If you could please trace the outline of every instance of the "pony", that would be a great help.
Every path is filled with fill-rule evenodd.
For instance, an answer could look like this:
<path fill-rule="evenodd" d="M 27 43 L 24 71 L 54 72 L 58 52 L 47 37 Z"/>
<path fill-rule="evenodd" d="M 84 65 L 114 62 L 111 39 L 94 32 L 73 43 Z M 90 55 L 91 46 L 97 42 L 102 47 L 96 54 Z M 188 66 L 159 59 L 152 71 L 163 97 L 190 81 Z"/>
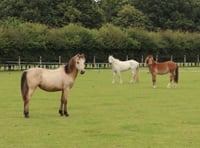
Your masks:
<path fill-rule="evenodd" d="M 154 61 L 154 59 L 152 55 L 148 55 L 145 60 L 145 62 L 148 66 L 149 70 L 152 75 L 153 88 L 156 88 L 156 75 L 159 74 L 165 74 L 169 73 L 170 75 L 170 81 L 167 86 L 167 88 L 170 88 L 172 83 L 173 82 L 174 82 L 174 86 L 175 88 L 178 82 L 178 66 L 175 62 L 171 61 L 159 62 Z"/>
<path fill-rule="evenodd" d="M 130 69 L 131 69 L 132 74 L 132 78 L 130 82 L 132 83 L 134 82 L 138 82 L 139 80 L 139 63 L 137 61 L 133 60 L 121 61 L 118 59 L 117 59 L 110 55 L 108 58 L 108 60 L 111 65 L 113 72 L 113 78 L 112 82 L 113 84 L 115 83 L 116 75 L 117 73 L 119 77 L 119 79 L 120 81 L 118 82 L 123 83 L 121 76 L 121 71 L 126 71 Z"/>
<path fill-rule="evenodd" d="M 24 104 L 24 116 L 25 118 L 29 118 L 29 102 L 32 95 L 37 87 L 41 89 L 49 92 L 62 91 L 61 96 L 61 102 L 59 110 L 59 114 L 62 116 L 65 115 L 65 116 L 69 116 L 68 112 L 67 111 L 67 101 L 69 92 L 72 87 L 79 72 L 81 73 L 79 74 L 84 74 L 85 72 L 85 62 L 86 60 L 84 55 L 82 54 L 77 54 L 71 58 L 66 65 L 63 65 L 58 68 L 53 70 L 41 68 L 33 68 L 26 70 L 22 73 L 21 80 L 21 93 Z M 64 111 L 63 113 L 63 109 L 64 107 Z"/>

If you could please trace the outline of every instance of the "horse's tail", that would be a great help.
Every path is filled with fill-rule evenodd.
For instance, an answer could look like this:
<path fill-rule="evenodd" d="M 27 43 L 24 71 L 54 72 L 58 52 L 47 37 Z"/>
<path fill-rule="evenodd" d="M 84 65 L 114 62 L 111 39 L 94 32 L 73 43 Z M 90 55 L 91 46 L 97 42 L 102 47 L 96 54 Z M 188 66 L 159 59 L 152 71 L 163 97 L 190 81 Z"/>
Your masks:
<path fill-rule="evenodd" d="M 28 72 L 24 71 L 21 78 L 21 93 L 23 100 L 26 100 L 26 98 L 28 91 L 27 77 L 27 73 Z"/>
<path fill-rule="evenodd" d="M 135 78 L 136 82 L 139 82 L 139 63 L 137 67 L 136 66 L 136 71 Z"/>
<path fill-rule="evenodd" d="M 178 66 L 177 64 L 175 71 L 174 82 L 177 83 L 178 83 L 178 72 L 179 74 L 178 70 Z"/>

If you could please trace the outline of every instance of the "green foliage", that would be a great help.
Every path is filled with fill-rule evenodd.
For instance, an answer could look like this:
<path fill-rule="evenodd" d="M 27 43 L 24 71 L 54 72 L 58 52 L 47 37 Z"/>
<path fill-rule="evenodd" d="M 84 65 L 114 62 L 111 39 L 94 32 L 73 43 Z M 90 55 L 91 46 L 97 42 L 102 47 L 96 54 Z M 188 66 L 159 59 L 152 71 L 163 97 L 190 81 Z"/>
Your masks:
<path fill-rule="evenodd" d="M 62 27 L 71 23 L 76 23 L 80 24 L 84 27 L 89 28 L 100 28 L 104 24 L 109 23 L 120 26 L 126 27 L 130 27 L 134 26 L 147 28 L 148 30 L 167 29 L 177 30 L 192 31 L 200 31 L 200 23 L 199 19 L 200 15 L 200 3 L 196 0 L 150 0 L 152 1 L 146 0 L 97 0 L 99 1 L 91 0 L 61 0 L 57 1 L 53 0 L 37 0 L 33 1 L 15 0 L 0 0 L 0 19 L 4 20 L 10 17 L 14 17 L 23 21 L 38 23 L 44 24 L 50 27 Z"/>
<path fill-rule="evenodd" d="M 199 27 L 200 23 L 199 24 L 200 8 L 200 4 L 198 1 L 194 0 L 150 0 L 152 1 L 146 0 L 134 0 L 132 3 L 134 6 L 145 14 L 153 24 L 154 28 L 170 29 L 174 30 L 195 31 L 199 31 Z"/>
<path fill-rule="evenodd" d="M 89 29 L 76 24 L 70 24 L 60 28 L 49 28 L 45 25 L 34 23 L 23 23 L 13 20 L 12 23 L 3 23 L 0 27 L 0 54 L 2 59 L 8 58 L 15 59 L 20 55 L 23 60 L 33 61 L 38 60 L 41 55 L 44 61 L 54 61 L 58 59 L 58 56 L 62 56 L 65 60 L 77 53 L 85 53 L 87 56 L 88 62 L 92 62 L 95 55 L 98 59 L 97 62 L 103 62 L 107 61 L 107 55 L 112 54 L 120 58 L 129 55 L 130 58 L 134 58 L 139 60 L 142 55 L 152 54 L 166 57 L 174 56 L 177 61 L 182 61 L 184 55 L 187 55 L 189 61 L 195 61 L 198 54 L 199 56 L 200 48 L 200 42 L 199 44 L 200 37 L 199 33 L 195 33 L 176 31 L 169 30 L 153 32 L 154 31 L 148 31 L 144 28 L 130 27 L 126 29 L 115 26 L 111 24 L 106 24 L 98 29 Z"/>
<path fill-rule="evenodd" d="M 70 24 L 64 27 L 55 29 L 51 29 L 48 31 L 47 44 L 47 48 L 52 50 L 53 51 L 55 56 L 61 56 L 64 54 L 65 57 L 69 58 L 70 56 L 79 52 L 80 53 L 84 53 L 88 55 L 90 58 L 90 54 L 94 55 L 93 54 L 92 51 L 96 46 L 95 34 L 93 31 L 83 27 L 79 25 L 74 24 Z"/>
<path fill-rule="evenodd" d="M 123 27 L 146 27 L 146 28 L 150 27 L 150 24 L 147 23 L 149 22 L 148 18 L 143 14 L 144 13 L 138 10 L 134 8 L 136 7 L 129 5 L 124 5 L 120 11 L 119 11 L 117 15 L 118 17 L 117 16 L 116 21 L 115 25 L 116 24 Z"/>

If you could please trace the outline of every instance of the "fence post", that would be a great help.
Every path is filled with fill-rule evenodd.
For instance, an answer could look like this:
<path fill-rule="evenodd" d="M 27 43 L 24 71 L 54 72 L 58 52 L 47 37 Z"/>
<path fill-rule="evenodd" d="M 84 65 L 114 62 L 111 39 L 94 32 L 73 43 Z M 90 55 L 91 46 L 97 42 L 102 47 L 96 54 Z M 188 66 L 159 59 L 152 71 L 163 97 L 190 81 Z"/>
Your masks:
<path fill-rule="evenodd" d="M 173 60 L 173 56 L 172 54 L 170 59 L 171 59 L 172 62 Z"/>
<path fill-rule="evenodd" d="M 41 67 L 42 63 L 42 56 L 40 56 L 39 63 L 39 67 Z"/>
<path fill-rule="evenodd" d="M 61 56 L 59 56 L 59 65 L 61 65 Z"/>
<path fill-rule="evenodd" d="M 96 58 L 97 57 L 93 56 L 93 68 L 96 67 Z"/>
<path fill-rule="evenodd" d="M 142 67 L 144 67 L 144 61 L 143 56 L 142 54 L 141 59 Z"/>
<path fill-rule="evenodd" d="M 21 70 L 21 57 L 19 55 L 18 60 L 18 70 Z"/>
<path fill-rule="evenodd" d="M 158 60 L 158 55 L 156 55 L 156 63 Z"/>
<path fill-rule="evenodd" d="M 186 66 L 186 55 L 184 55 L 184 61 L 183 66 Z"/>
<path fill-rule="evenodd" d="M 126 55 L 126 60 L 128 60 L 128 55 Z"/>

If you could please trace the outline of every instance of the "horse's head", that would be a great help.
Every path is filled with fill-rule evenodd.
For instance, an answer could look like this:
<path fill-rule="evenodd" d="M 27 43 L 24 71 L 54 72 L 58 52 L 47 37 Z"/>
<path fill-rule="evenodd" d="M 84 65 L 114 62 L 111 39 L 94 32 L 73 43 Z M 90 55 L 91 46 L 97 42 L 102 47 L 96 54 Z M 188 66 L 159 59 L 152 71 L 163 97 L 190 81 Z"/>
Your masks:
<path fill-rule="evenodd" d="M 151 65 L 154 61 L 153 56 L 152 55 L 148 55 L 145 60 L 145 63 L 149 65 Z"/>
<path fill-rule="evenodd" d="M 111 64 L 113 61 L 114 58 L 111 54 L 108 58 L 109 63 Z"/>
<path fill-rule="evenodd" d="M 65 71 L 66 73 L 70 73 L 75 70 L 77 70 L 81 73 L 79 74 L 84 74 L 85 72 L 85 62 L 86 60 L 84 54 L 78 54 L 76 55 L 69 60 L 69 61 L 65 66 Z"/>
<path fill-rule="evenodd" d="M 76 57 L 76 67 L 80 72 L 80 74 L 84 74 L 85 72 L 85 62 L 86 60 L 84 54 L 77 54 Z"/>

